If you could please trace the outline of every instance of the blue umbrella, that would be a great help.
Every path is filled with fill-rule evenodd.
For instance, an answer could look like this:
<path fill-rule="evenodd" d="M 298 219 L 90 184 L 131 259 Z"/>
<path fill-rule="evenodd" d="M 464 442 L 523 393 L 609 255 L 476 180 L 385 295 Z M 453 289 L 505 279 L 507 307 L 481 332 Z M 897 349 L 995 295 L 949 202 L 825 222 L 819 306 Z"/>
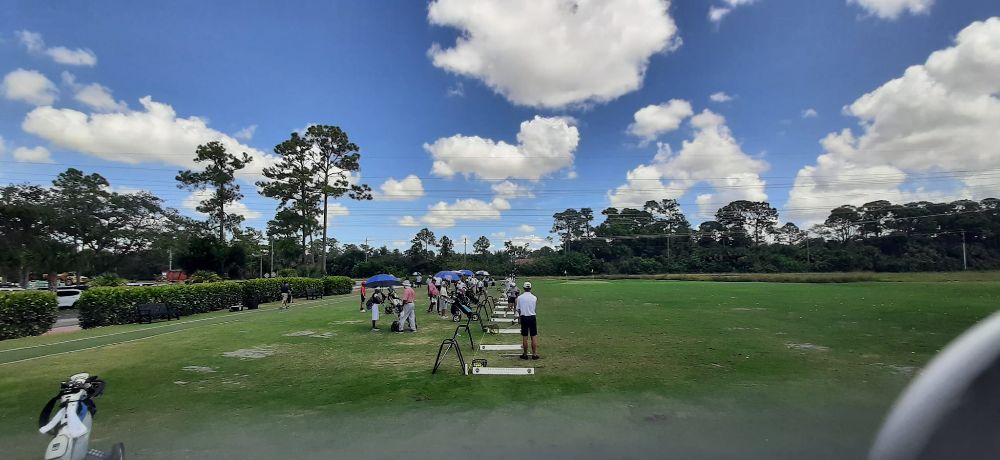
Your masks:
<path fill-rule="evenodd" d="M 456 272 L 452 271 L 442 271 L 435 274 L 435 277 L 444 280 L 453 281 L 457 281 L 460 279 L 460 275 Z"/>
<path fill-rule="evenodd" d="M 475 275 L 475 273 L 470 270 L 466 269 L 462 270 L 458 270 L 457 273 L 464 276 L 471 277 Z"/>
<path fill-rule="evenodd" d="M 387 274 L 379 274 L 374 276 L 373 276 L 366 280 L 366 284 L 368 288 L 388 287 L 397 286 L 401 285 L 401 281 L 393 275 Z"/>

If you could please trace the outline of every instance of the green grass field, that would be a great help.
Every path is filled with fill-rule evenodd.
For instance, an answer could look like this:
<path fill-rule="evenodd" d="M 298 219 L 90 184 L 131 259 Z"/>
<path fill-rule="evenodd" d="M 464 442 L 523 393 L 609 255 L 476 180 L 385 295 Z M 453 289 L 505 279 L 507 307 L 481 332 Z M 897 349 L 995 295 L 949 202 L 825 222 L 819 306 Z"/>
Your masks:
<path fill-rule="evenodd" d="M 429 373 L 440 341 L 451 335 L 454 325 L 418 310 L 418 334 L 388 334 L 389 316 L 383 316 L 381 333 L 369 332 L 368 314 L 360 314 L 355 296 L 297 303 L 286 313 L 269 306 L 253 312 L 205 314 L 167 323 L 107 327 L 73 333 L 0 342 L 0 444 L 5 458 L 39 458 L 48 438 L 34 431 L 38 410 L 70 373 L 88 371 L 108 380 L 107 394 L 100 399 L 92 444 L 101 448 L 122 440 L 134 459 L 212 458 L 455 458 L 507 458 L 525 453 L 550 458 L 863 458 L 886 410 L 911 378 L 943 345 L 1000 306 L 1000 281 L 916 281 L 830 284 L 740 283 L 640 280 L 535 280 L 543 360 L 534 362 L 537 376 L 462 376 L 453 355 L 436 376 Z M 466 358 L 487 357 L 491 366 L 526 366 L 525 362 L 488 352 L 473 353 L 464 342 Z M 227 358 L 222 353 L 254 348 L 274 354 L 256 359 Z M 519 343 L 517 335 L 485 336 L 475 330 L 475 343 Z M 331 333 L 324 337 L 286 335 L 303 331 Z M 213 373 L 184 370 L 188 366 L 210 367 Z"/>

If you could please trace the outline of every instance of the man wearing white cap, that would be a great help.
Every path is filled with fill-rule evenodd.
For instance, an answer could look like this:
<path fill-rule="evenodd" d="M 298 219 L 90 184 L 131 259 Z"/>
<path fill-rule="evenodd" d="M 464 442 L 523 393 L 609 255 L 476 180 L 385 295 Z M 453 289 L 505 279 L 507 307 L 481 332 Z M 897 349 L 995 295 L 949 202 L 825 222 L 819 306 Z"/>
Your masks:
<path fill-rule="evenodd" d="M 416 332 L 415 309 L 415 291 L 412 289 L 410 281 L 407 280 L 402 283 L 404 287 L 403 301 L 403 305 L 399 320 L 399 332 L 405 331 Z M 407 321 L 409 321 L 410 327 L 406 328 Z"/>
<path fill-rule="evenodd" d="M 536 313 L 537 297 L 531 292 L 532 286 L 530 282 L 525 282 L 523 286 L 525 292 L 516 298 L 515 305 L 516 310 L 519 317 L 519 323 L 521 327 L 522 343 L 523 354 L 519 357 L 525 360 L 529 359 L 528 351 L 529 335 L 532 354 L 530 358 L 535 360 L 540 359 L 538 352 L 538 345 Z"/>

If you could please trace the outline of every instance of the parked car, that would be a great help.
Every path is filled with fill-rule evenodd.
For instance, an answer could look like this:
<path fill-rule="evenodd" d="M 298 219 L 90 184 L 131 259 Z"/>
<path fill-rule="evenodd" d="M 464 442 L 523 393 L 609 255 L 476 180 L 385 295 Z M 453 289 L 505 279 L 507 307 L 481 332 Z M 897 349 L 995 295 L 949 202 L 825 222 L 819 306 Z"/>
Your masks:
<path fill-rule="evenodd" d="M 66 288 L 56 290 L 59 309 L 69 309 L 74 308 L 75 304 L 80 298 L 82 291 L 79 289 L 64 289 Z"/>
<path fill-rule="evenodd" d="M 1 287 L 0 288 L 0 292 L 22 291 L 25 289 L 19 288 L 21 287 L 8 286 L 3 286 Z"/>

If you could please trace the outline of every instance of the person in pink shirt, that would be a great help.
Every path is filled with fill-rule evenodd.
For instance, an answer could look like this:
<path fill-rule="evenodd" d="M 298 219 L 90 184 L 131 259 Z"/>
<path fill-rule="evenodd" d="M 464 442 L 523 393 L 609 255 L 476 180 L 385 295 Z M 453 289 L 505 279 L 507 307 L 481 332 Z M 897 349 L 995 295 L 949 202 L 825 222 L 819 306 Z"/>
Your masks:
<path fill-rule="evenodd" d="M 401 334 L 404 330 L 410 332 L 416 332 L 415 309 L 415 292 L 412 288 L 410 282 L 407 280 L 403 282 L 404 290 L 402 298 L 403 305 L 399 320 L 399 331 Z M 410 327 L 407 329 L 407 322 L 409 322 Z"/>
<path fill-rule="evenodd" d="M 427 291 L 429 302 L 429 306 L 427 312 L 430 313 L 437 310 L 436 305 L 437 298 L 438 294 L 438 290 L 435 284 L 435 280 L 430 278 L 429 277 L 427 285 Z"/>

